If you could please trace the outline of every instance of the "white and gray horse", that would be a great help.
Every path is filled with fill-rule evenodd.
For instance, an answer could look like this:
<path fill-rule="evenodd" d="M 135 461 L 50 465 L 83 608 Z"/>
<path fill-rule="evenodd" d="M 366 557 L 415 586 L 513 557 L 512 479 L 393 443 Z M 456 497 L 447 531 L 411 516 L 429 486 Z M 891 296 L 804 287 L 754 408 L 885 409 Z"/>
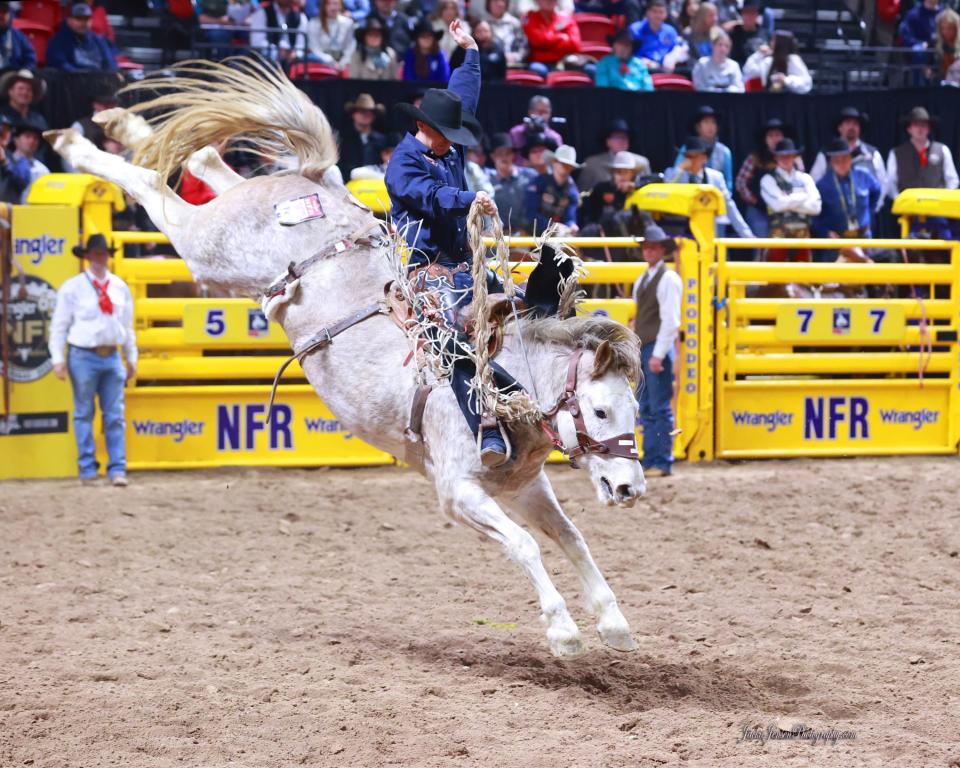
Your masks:
<path fill-rule="evenodd" d="M 114 182 L 140 203 L 186 262 L 196 280 L 258 298 L 288 267 L 326 249 L 328 255 L 312 264 L 301 279 L 297 296 L 276 315 L 295 350 L 316 334 L 382 297 L 384 284 L 394 277 L 384 247 L 354 242 L 375 224 L 373 215 L 325 172 L 336 162 L 336 142 L 324 114 L 282 75 L 262 64 L 241 62 L 230 65 L 182 65 L 165 93 L 150 102 L 151 124 L 134 140 L 119 128 L 125 121 L 117 113 L 116 134 L 138 147 L 134 164 L 102 151 L 71 129 L 46 134 L 56 150 L 76 168 Z M 497 500 L 558 544 L 579 573 L 587 610 L 597 617 L 598 636 L 610 647 L 627 652 L 635 648 L 628 624 L 581 534 L 562 510 L 543 468 L 553 445 L 541 425 L 518 424 L 511 427 L 515 459 L 506 466 L 488 471 L 480 463 L 476 445 L 449 387 L 439 386 L 428 399 L 422 422 L 426 453 L 423 473 L 434 482 L 443 513 L 500 543 L 535 586 L 551 651 L 560 657 L 583 653 L 582 635 L 544 567 L 535 538 L 504 512 Z M 637 408 L 630 379 L 637 380 L 638 344 L 635 336 L 621 325 L 600 317 L 532 321 L 508 328 L 498 361 L 546 406 L 563 399 L 571 355 L 582 349 L 573 365 L 579 420 L 565 407 L 546 420 L 568 450 L 633 433 Z M 399 457 L 404 455 L 406 428 L 417 383 L 415 366 L 405 365 L 410 351 L 404 332 L 385 315 L 376 315 L 338 334 L 332 343 L 306 356 L 301 363 L 308 380 L 343 425 L 364 440 Z M 643 472 L 637 460 L 595 451 L 582 457 L 601 503 L 629 506 L 645 491 Z M 240 135 L 268 155 L 293 154 L 300 170 L 243 180 L 224 167 L 207 145 Z M 167 186 L 166 179 L 199 151 L 190 165 L 221 194 L 203 207 L 187 204 Z M 324 215 L 293 225 L 279 222 L 275 205 L 316 194 Z M 354 244 L 339 251 L 331 246 L 346 241 Z"/>

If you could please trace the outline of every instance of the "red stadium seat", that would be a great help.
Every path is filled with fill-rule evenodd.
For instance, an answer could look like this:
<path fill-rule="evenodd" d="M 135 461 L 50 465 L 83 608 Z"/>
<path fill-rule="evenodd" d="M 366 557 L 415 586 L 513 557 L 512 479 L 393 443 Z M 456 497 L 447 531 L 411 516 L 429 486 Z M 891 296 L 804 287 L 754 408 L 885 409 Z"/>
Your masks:
<path fill-rule="evenodd" d="M 21 0 L 20 9 L 16 15 L 16 21 L 27 21 L 45 26 L 51 30 L 57 30 L 62 20 L 62 6 L 58 0 Z"/>
<path fill-rule="evenodd" d="M 297 62 L 291 65 L 289 76 L 291 80 L 303 79 L 315 81 L 333 79 L 338 79 L 342 76 L 337 68 L 317 63 L 309 62 Z"/>
<path fill-rule="evenodd" d="M 582 43 L 580 52 L 584 55 L 593 57 L 599 59 L 610 54 L 613 51 L 610 45 L 603 43 Z"/>
<path fill-rule="evenodd" d="M 540 86 L 544 86 L 546 82 L 544 78 L 538 74 L 530 70 L 512 69 L 508 69 L 506 73 L 506 83 L 517 85 Z"/>
<path fill-rule="evenodd" d="M 549 87 L 574 87 L 593 86 L 593 81 L 589 76 L 582 72 L 572 71 L 556 71 L 548 73 L 546 84 Z"/>
<path fill-rule="evenodd" d="M 575 13 L 574 18 L 577 23 L 582 41 L 587 42 L 607 43 L 616 30 L 614 23 L 609 17 L 600 14 L 590 13 Z"/>
<path fill-rule="evenodd" d="M 692 81 L 688 78 L 670 73 L 657 73 L 652 75 L 652 79 L 655 90 L 665 90 L 692 91 L 694 90 Z"/>
<path fill-rule="evenodd" d="M 53 34 L 53 30 L 46 25 L 18 18 L 13 21 L 13 27 L 22 32 L 30 42 L 36 52 L 37 58 L 38 66 L 42 67 L 45 63 L 45 56 L 48 43 Z"/>
<path fill-rule="evenodd" d="M 133 61 L 127 56 L 119 54 L 115 56 L 119 70 L 123 72 L 142 71 L 144 68 L 143 64 Z"/>

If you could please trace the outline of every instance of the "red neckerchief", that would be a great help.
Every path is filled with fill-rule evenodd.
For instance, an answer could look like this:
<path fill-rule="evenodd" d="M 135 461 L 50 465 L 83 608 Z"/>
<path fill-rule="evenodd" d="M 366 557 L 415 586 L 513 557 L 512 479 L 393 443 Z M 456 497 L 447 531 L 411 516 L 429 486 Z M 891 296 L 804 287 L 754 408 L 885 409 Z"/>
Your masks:
<path fill-rule="evenodd" d="M 105 279 L 102 283 L 96 279 L 90 278 L 88 277 L 97 294 L 99 306 L 103 313 L 109 315 L 113 315 L 113 304 L 107 292 L 109 282 L 109 278 Z"/>
<path fill-rule="evenodd" d="M 921 167 L 925 168 L 928 164 L 928 160 L 929 144 L 928 146 L 918 151 Z"/>

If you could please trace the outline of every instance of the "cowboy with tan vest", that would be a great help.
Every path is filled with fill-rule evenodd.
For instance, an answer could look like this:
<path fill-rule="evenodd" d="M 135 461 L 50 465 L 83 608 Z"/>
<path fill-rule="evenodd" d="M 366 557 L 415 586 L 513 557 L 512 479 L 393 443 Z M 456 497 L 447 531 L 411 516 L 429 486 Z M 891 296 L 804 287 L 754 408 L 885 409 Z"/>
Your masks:
<path fill-rule="evenodd" d="M 646 477 L 671 475 L 673 459 L 672 451 L 674 420 L 672 405 L 675 346 L 680 327 L 680 309 L 682 294 L 682 282 L 679 275 L 665 265 L 665 258 L 676 251 L 676 242 L 657 225 L 649 225 L 644 232 L 643 255 L 649 269 L 635 282 L 633 296 L 636 306 L 634 329 L 641 342 L 641 366 L 643 377 L 639 402 L 641 419 L 643 426 L 643 466 Z"/>

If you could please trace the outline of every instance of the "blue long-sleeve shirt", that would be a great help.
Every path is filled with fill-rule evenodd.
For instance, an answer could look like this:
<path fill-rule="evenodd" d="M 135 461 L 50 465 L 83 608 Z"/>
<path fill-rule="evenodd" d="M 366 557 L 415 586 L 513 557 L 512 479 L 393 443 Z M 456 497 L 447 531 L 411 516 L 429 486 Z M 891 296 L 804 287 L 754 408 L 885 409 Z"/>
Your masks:
<path fill-rule="evenodd" d="M 114 55 L 107 41 L 92 31 L 83 36 L 78 36 L 64 23 L 50 40 L 46 53 L 46 66 L 70 72 L 97 71 L 115 72 L 118 68 Z"/>
<path fill-rule="evenodd" d="M 472 260 L 466 241 L 466 215 L 477 194 L 468 191 L 465 177 L 463 147 L 455 146 L 444 156 L 438 158 L 409 132 L 395 149 L 387 168 L 385 182 L 391 201 L 391 215 L 395 224 L 405 235 L 408 245 L 414 250 L 409 263 L 437 262 L 449 266 Z M 479 98 L 481 79 L 478 52 L 471 49 L 466 52 L 464 63 L 453 72 L 447 89 L 460 96 L 463 109 L 475 115 Z"/>
<path fill-rule="evenodd" d="M 846 178 L 840 179 L 831 167 L 817 184 L 822 200 L 821 213 L 811 220 L 811 232 L 818 237 L 827 237 L 831 231 L 842 234 L 849 229 L 848 215 L 856 219 L 857 225 L 867 237 L 871 236 L 872 220 L 872 212 L 876 209 L 881 193 L 880 183 L 873 175 L 863 168 L 854 165 Z"/>
<path fill-rule="evenodd" d="M 634 52 L 634 56 L 652 61 L 662 65 L 665 57 L 678 45 L 679 37 L 675 28 L 665 21 L 658 32 L 651 30 L 648 20 L 644 19 L 630 25 L 629 29 L 636 44 Z"/>
<path fill-rule="evenodd" d="M 23 68 L 34 69 L 37 64 L 36 53 L 30 42 L 21 31 L 12 27 L 0 28 L 0 67 L 7 69 L 19 69 Z"/>
<path fill-rule="evenodd" d="M 903 41 L 904 46 L 912 48 L 920 48 L 925 43 L 932 43 L 936 29 L 935 18 L 943 9 L 939 5 L 935 10 L 927 9 L 921 2 L 910 10 L 904 17 L 899 28 L 899 33 Z"/>
<path fill-rule="evenodd" d="M 429 71 L 425 81 L 446 83 L 450 77 L 450 66 L 446 54 L 441 50 L 426 57 Z M 415 40 L 407 52 L 404 60 L 403 77 L 404 81 L 416 81 L 424 79 L 417 76 L 415 65 Z"/>

